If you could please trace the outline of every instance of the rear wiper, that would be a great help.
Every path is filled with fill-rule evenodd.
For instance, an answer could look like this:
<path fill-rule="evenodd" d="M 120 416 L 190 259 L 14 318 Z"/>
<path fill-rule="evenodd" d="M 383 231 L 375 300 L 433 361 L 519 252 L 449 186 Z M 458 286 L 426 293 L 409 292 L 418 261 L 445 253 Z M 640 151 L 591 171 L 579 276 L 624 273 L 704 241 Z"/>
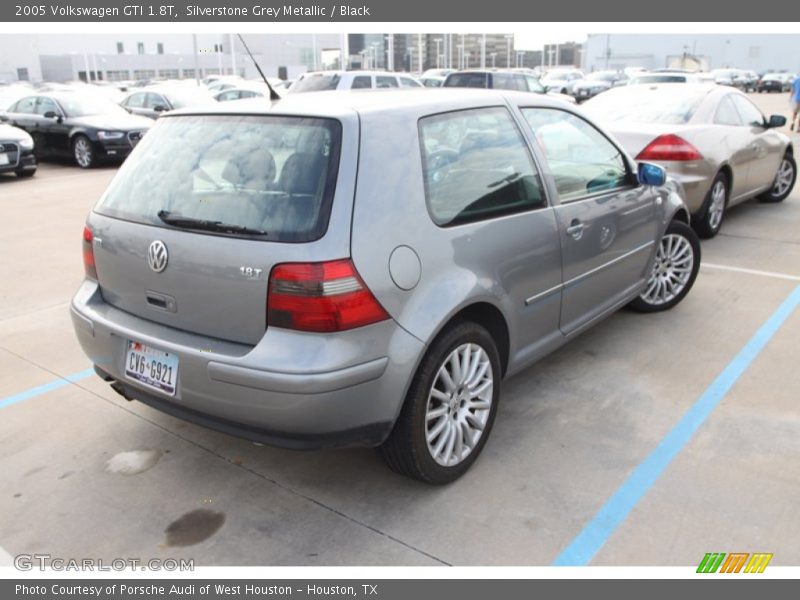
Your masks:
<path fill-rule="evenodd" d="M 156 215 L 165 223 L 180 228 L 210 231 L 225 233 L 249 235 L 256 235 L 265 236 L 269 234 L 266 231 L 254 228 L 232 224 L 227 224 L 220 221 L 215 221 L 198 219 L 176 215 L 172 215 L 171 211 L 161 210 Z"/>

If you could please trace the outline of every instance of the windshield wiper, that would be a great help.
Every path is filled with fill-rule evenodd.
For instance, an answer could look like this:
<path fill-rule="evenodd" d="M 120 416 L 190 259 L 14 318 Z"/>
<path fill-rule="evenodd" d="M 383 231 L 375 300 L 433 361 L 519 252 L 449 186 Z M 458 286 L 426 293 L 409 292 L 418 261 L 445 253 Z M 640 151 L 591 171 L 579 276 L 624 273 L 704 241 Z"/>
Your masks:
<path fill-rule="evenodd" d="M 161 210 L 156 214 L 160 220 L 169 225 L 180 228 L 219 232 L 224 233 L 265 236 L 269 234 L 266 231 L 254 228 L 232 224 L 227 224 L 220 221 L 215 221 L 199 219 L 177 215 L 172 215 L 171 211 Z"/>

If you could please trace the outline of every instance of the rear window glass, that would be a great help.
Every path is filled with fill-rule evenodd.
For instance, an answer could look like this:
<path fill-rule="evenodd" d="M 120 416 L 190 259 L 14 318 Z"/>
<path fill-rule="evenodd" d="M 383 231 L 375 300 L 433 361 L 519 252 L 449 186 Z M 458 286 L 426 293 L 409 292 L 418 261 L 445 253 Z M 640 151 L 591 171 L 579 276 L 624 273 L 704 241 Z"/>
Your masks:
<path fill-rule="evenodd" d="M 459 87 L 482 88 L 486 88 L 488 85 L 488 73 L 453 73 L 446 78 L 444 85 L 446 87 Z"/>
<path fill-rule="evenodd" d="M 293 84 L 290 91 L 293 93 L 333 90 L 337 89 L 338 84 L 341 78 L 339 74 L 325 74 L 319 73 L 301 77 Z"/>
<path fill-rule="evenodd" d="M 426 117 L 419 122 L 419 127 L 426 197 L 430 213 L 435 223 L 440 226 L 455 225 L 544 207 L 546 203 L 539 175 L 533 164 L 526 144 L 507 110 L 499 107 L 467 110 Z"/>
<path fill-rule="evenodd" d="M 620 121 L 640 123 L 683 124 L 691 119 L 699 105 L 708 93 L 702 89 L 696 92 L 685 90 L 682 86 L 674 92 L 663 88 L 659 89 L 623 87 L 597 96 L 585 103 L 583 107 L 586 112 L 606 123 Z"/>
<path fill-rule="evenodd" d="M 170 216 L 214 221 L 264 232 L 259 238 L 290 242 L 310 241 L 321 237 L 326 230 L 338 169 L 342 125 L 336 120 L 292 117 L 232 116 L 212 116 L 164 117 L 146 134 L 121 169 L 95 211 L 105 215 L 158 226 L 167 226 L 158 216 L 160 211 L 168 211 Z"/>

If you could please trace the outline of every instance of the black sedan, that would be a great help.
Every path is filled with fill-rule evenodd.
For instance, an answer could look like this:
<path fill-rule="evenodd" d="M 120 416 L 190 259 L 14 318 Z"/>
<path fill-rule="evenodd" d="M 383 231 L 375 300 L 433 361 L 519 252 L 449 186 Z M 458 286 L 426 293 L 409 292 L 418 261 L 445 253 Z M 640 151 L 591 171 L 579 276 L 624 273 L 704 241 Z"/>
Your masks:
<path fill-rule="evenodd" d="M 756 88 L 759 93 L 770 93 L 775 92 L 780 93 L 785 90 L 785 82 L 782 76 L 774 74 L 767 74 L 758 82 Z"/>
<path fill-rule="evenodd" d="M 57 92 L 53 93 L 27 96 L 14 103 L 7 111 L 6 118 L 11 124 L 29 133 L 35 144 L 35 149 L 37 157 L 72 157 L 81 168 L 90 168 L 100 162 L 124 160 L 144 133 L 153 124 L 150 120 L 130 114 L 109 100 L 74 92 Z"/>
<path fill-rule="evenodd" d="M 205 104 L 214 103 L 214 99 L 207 90 L 184 86 L 170 86 L 165 85 L 146 88 L 132 92 L 119 103 L 123 108 L 132 114 L 154 119 L 158 118 L 162 113 L 176 109 Z"/>
<path fill-rule="evenodd" d="M 7 125 L 0 124 L 0 173 L 14 172 L 18 177 L 28 177 L 33 176 L 37 168 L 36 158 L 34 154 L 34 142 L 30 135 L 18 128 Z"/>

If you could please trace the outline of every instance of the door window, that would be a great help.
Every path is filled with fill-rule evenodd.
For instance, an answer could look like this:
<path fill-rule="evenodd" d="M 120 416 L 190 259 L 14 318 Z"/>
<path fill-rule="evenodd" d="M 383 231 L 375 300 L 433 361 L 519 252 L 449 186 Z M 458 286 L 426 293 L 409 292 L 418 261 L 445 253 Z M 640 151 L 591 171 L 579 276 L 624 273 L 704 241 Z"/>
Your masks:
<path fill-rule="evenodd" d="M 453 112 L 426 117 L 419 122 L 419 128 L 426 199 L 431 216 L 437 225 L 446 226 L 487 219 L 546 206 L 546 200 L 538 173 L 532 161 L 526 144 L 506 108 L 492 107 Z"/>
<path fill-rule="evenodd" d="M 720 125 L 739 126 L 743 125 L 743 123 L 738 112 L 729 96 L 725 96 L 720 102 L 714 116 L 714 123 Z"/>
<path fill-rule="evenodd" d="M 765 119 L 761 112 L 751 101 L 744 97 L 734 93 L 731 98 L 744 123 L 749 126 L 764 127 Z"/>
<path fill-rule="evenodd" d="M 168 109 L 168 105 L 165 99 L 159 94 L 152 93 L 148 93 L 146 99 L 145 103 L 145 107 L 154 110 L 156 106 L 161 106 Z"/>
<path fill-rule="evenodd" d="M 13 112 L 21 113 L 26 114 L 35 114 L 36 96 L 31 96 L 18 101 Z"/>
<path fill-rule="evenodd" d="M 351 89 L 367 89 L 372 87 L 371 76 L 356 76 L 353 80 L 351 87 Z"/>
<path fill-rule="evenodd" d="M 526 108 L 522 111 L 548 161 L 561 201 L 565 202 L 578 199 L 589 195 L 625 187 L 629 181 L 626 163 L 619 149 L 593 126 L 578 116 L 560 109 Z"/>
<path fill-rule="evenodd" d="M 50 98 L 44 97 L 39 97 L 36 107 L 36 114 L 40 115 L 44 115 L 49 112 L 60 114 L 60 111 L 55 101 Z"/>
<path fill-rule="evenodd" d="M 145 93 L 137 93 L 130 96 L 126 101 L 125 106 L 132 108 L 140 108 L 144 107 L 144 103 L 146 95 Z"/>
<path fill-rule="evenodd" d="M 376 88 L 394 88 L 398 87 L 398 83 L 396 78 L 392 76 L 376 76 Z"/>

